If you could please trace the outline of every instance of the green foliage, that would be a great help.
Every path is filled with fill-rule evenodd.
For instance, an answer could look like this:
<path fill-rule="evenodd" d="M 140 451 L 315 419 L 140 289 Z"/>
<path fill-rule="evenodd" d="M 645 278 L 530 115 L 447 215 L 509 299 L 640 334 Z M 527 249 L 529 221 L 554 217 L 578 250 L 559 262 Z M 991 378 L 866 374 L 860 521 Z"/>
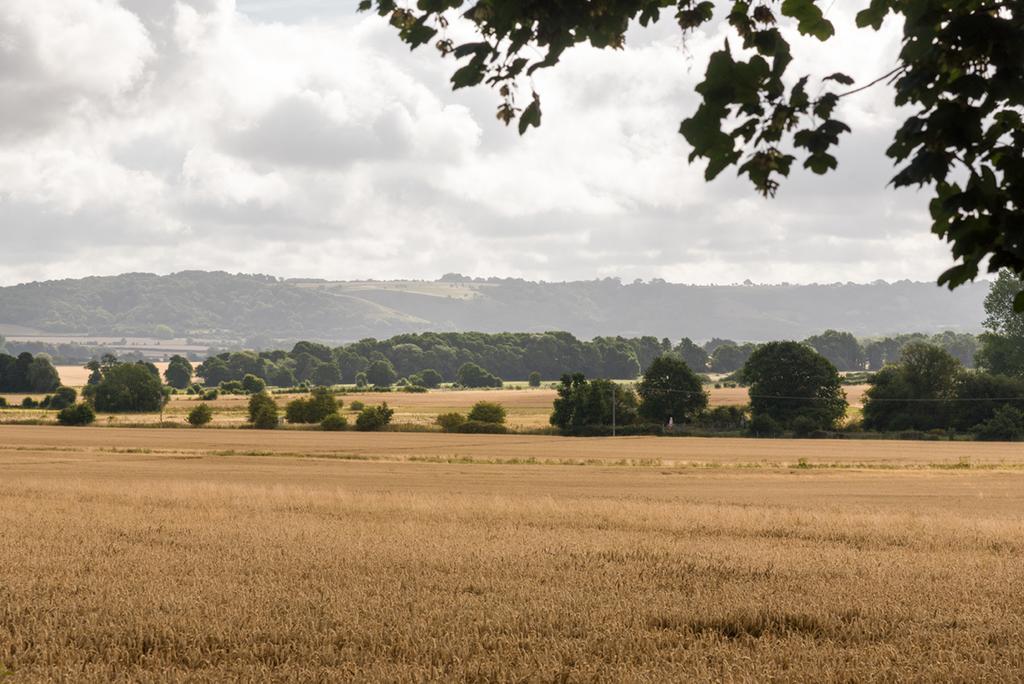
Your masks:
<path fill-rule="evenodd" d="M 358 400 L 350 402 L 350 410 L 357 412 L 362 411 L 365 407 L 364 402 Z"/>
<path fill-rule="evenodd" d="M 286 407 L 286 420 L 290 423 L 309 424 L 320 423 L 330 415 L 336 414 L 341 407 L 336 399 L 327 388 L 316 388 L 308 398 L 302 399 L 296 399 L 288 403 Z"/>
<path fill-rule="evenodd" d="M 976 439 L 988 441 L 1015 441 L 1024 438 L 1024 412 L 1017 408 L 1009 405 L 1003 405 L 995 411 L 992 417 L 985 421 L 980 423 L 973 429 Z"/>
<path fill-rule="evenodd" d="M 507 427 L 502 424 L 488 421 L 468 420 L 457 427 L 456 431 L 460 433 L 473 434 L 504 434 L 508 432 Z"/>
<path fill-rule="evenodd" d="M 593 427 L 612 425 L 614 400 L 614 417 L 616 425 L 627 426 L 637 422 L 638 412 L 638 402 L 636 393 L 630 388 L 608 380 L 587 380 L 583 374 L 568 374 L 563 376 L 557 389 L 558 395 L 554 402 L 553 412 L 549 420 L 552 425 L 569 434 L 582 433 Z"/>
<path fill-rule="evenodd" d="M 0 397 L 0 408 L 6 408 L 8 405 L 7 399 L 4 397 Z"/>
<path fill-rule="evenodd" d="M 216 388 L 211 388 L 202 393 L 202 399 L 205 401 L 211 401 L 216 400 L 219 396 L 220 391 Z"/>
<path fill-rule="evenodd" d="M 382 429 L 389 424 L 394 413 L 385 402 L 378 406 L 367 407 L 362 410 L 357 417 L 356 422 L 356 429 L 360 431 L 377 431 Z"/>
<path fill-rule="evenodd" d="M 776 437 L 782 434 L 783 430 L 781 426 L 769 415 L 761 413 L 753 416 L 750 422 L 750 432 L 753 437 L 766 438 Z"/>
<path fill-rule="evenodd" d="M 201 427 L 211 422 L 213 418 L 213 409 L 206 403 L 200 403 L 191 410 L 187 416 L 187 422 L 194 427 Z"/>
<path fill-rule="evenodd" d="M 240 380 L 221 381 L 217 388 L 221 394 L 245 394 L 245 388 Z"/>
<path fill-rule="evenodd" d="M 15 392 L 50 392 L 60 385 L 59 375 L 48 357 L 41 355 L 33 357 L 32 353 L 22 352 L 16 357 L 5 354 L 0 354 L 0 391 Z"/>
<path fill-rule="evenodd" d="M 94 422 L 96 417 L 94 409 L 90 404 L 83 402 L 63 408 L 58 414 L 57 419 L 59 424 L 67 426 L 79 426 L 88 425 Z"/>
<path fill-rule="evenodd" d="M 26 409 L 33 409 L 39 407 L 39 402 L 31 397 L 24 397 L 21 403 L 21 408 Z"/>
<path fill-rule="evenodd" d="M 377 387 L 388 387 L 395 383 L 398 377 L 395 369 L 392 363 L 385 359 L 381 359 L 375 361 L 370 364 L 365 374 L 366 380 L 371 384 Z"/>
<path fill-rule="evenodd" d="M 986 331 L 981 337 L 981 348 L 978 354 L 978 366 L 992 373 L 1024 377 L 1024 314 L 1014 310 L 1014 303 L 1024 288 L 1024 280 L 1003 271 L 992 286 L 984 304 L 986 313 L 985 325 Z"/>
<path fill-rule="evenodd" d="M 54 390 L 60 386 L 60 378 L 56 369 L 48 358 L 40 356 L 36 356 L 29 365 L 27 371 L 27 378 L 30 391 L 37 392 L 49 392 Z"/>
<path fill-rule="evenodd" d="M 129 412 L 153 412 L 160 411 L 168 399 L 158 376 L 153 374 L 148 365 L 135 363 L 119 363 L 107 368 L 103 373 L 103 380 L 92 388 L 92 401 L 97 411 L 110 413 Z"/>
<path fill-rule="evenodd" d="M 347 429 L 348 423 L 346 418 L 336 413 L 334 413 L 324 417 L 320 424 L 321 429 L 325 431 L 343 431 Z"/>
<path fill-rule="evenodd" d="M 708 401 L 701 378 L 690 369 L 682 360 L 669 356 L 663 356 L 654 360 L 644 373 L 642 379 L 638 385 L 638 393 L 641 401 L 639 409 L 640 416 L 653 423 L 666 424 L 670 418 L 679 425 L 690 420 L 705 409 Z"/>
<path fill-rule="evenodd" d="M 466 418 L 463 414 L 456 412 L 451 412 L 438 415 L 435 420 L 436 424 L 441 427 L 442 431 L 448 433 L 457 432 L 459 427 L 466 422 Z"/>
<path fill-rule="evenodd" d="M 366 372 L 361 372 L 356 374 L 355 379 L 355 383 L 358 388 L 366 387 L 369 383 L 368 377 Z"/>
<path fill-rule="evenodd" d="M 256 394 L 262 392 L 266 389 L 266 382 L 262 379 L 252 374 L 246 374 L 241 381 L 241 386 L 243 391 L 248 394 Z"/>
<path fill-rule="evenodd" d="M 499 388 L 503 386 L 502 380 L 485 369 L 474 363 L 469 362 L 462 365 L 458 371 L 458 383 L 464 387 L 475 388 L 486 388 L 488 387 Z"/>
<path fill-rule="evenodd" d="M 173 355 L 170 359 L 167 369 L 164 372 L 164 377 L 168 385 L 177 389 L 184 389 L 190 386 L 194 370 L 192 364 L 185 358 L 179 355 Z"/>
<path fill-rule="evenodd" d="M 925 430 L 950 427 L 952 420 L 950 402 L 956 398 L 958 382 L 962 371 L 961 364 L 946 351 L 922 342 L 913 342 L 904 347 L 899 364 L 887 366 L 873 376 L 871 386 L 865 394 L 863 421 L 865 429 L 882 431 Z"/>
<path fill-rule="evenodd" d="M 859 342 L 852 334 L 829 329 L 822 333 L 808 338 L 803 343 L 814 349 L 823 356 L 839 370 L 845 371 L 862 370 L 865 364 L 864 354 Z"/>
<path fill-rule="evenodd" d="M 728 405 L 730 406 L 716 406 L 704 411 L 697 416 L 695 420 L 696 425 L 703 429 L 719 431 L 738 431 L 744 429 L 748 422 L 748 412 L 746 407 Z"/>
<path fill-rule="evenodd" d="M 250 396 L 248 404 L 248 411 L 249 421 L 256 429 L 273 429 L 277 427 L 279 422 L 277 405 L 273 398 L 267 392 L 261 392 Z"/>
<path fill-rule="evenodd" d="M 538 371 L 534 371 L 529 374 L 528 379 L 528 383 L 529 387 L 534 388 L 539 388 L 541 385 L 542 379 L 541 375 Z"/>
<path fill-rule="evenodd" d="M 486 401 L 478 401 L 472 408 L 467 416 L 469 421 L 499 424 L 505 423 L 507 413 L 505 408 L 499 403 Z"/>
<path fill-rule="evenodd" d="M 757 347 L 750 343 L 739 345 L 731 342 L 727 342 L 714 348 L 710 355 L 710 367 L 713 372 L 720 373 L 731 373 L 741 369 L 747 360 Z"/>
<path fill-rule="evenodd" d="M 707 351 L 692 341 L 689 337 L 681 339 L 680 343 L 673 348 L 673 352 L 681 358 L 691 370 L 697 373 L 705 373 L 709 368 L 710 358 Z"/>
<path fill-rule="evenodd" d="M 979 372 L 966 372 L 959 374 L 955 389 L 956 404 L 950 404 L 951 426 L 960 431 L 969 431 L 975 426 L 992 418 L 996 411 L 1007 405 L 1024 410 L 1024 378 L 1002 376 Z"/>
<path fill-rule="evenodd" d="M 65 386 L 60 386 L 49 399 L 47 407 L 52 410 L 62 410 L 74 404 L 77 400 L 77 393 L 75 389 Z"/>
<path fill-rule="evenodd" d="M 443 376 L 436 370 L 432 368 L 427 368 L 415 374 L 410 376 L 410 380 L 416 385 L 431 389 L 437 388 L 444 380 Z"/>
<path fill-rule="evenodd" d="M 845 414 L 847 405 L 837 370 L 829 361 L 808 346 L 795 342 L 770 342 L 759 347 L 750 357 L 743 368 L 744 377 L 749 384 L 751 400 L 752 428 L 756 433 L 769 424 L 756 422 L 760 416 L 767 416 L 781 430 L 798 428 L 797 418 L 805 418 L 799 422 L 800 427 L 807 426 L 807 431 L 832 429 Z"/>
<path fill-rule="evenodd" d="M 1024 250 L 1020 249 L 1019 229 L 1024 219 L 1024 122 L 1020 109 L 1024 96 L 1024 38 L 1021 4 L 1013 2 L 987 3 L 982 0 L 874 0 L 856 16 L 856 27 L 878 30 L 891 12 L 902 29 L 902 48 L 895 68 L 858 88 L 846 73 L 808 73 L 816 64 L 798 65 L 789 45 L 797 33 L 827 42 L 835 33 L 825 0 L 783 0 L 782 4 L 690 2 L 666 0 L 495 3 L 489 0 L 421 1 L 414 9 L 389 0 L 362 0 L 358 7 L 386 17 L 412 49 L 431 42 L 441 54 L 460 60 L 451 80 L 454 89 L 485 84 L 499 90 L 498 119 L 508 124 L 517 118 L 520 134 L 542 122 L 541 99 L 532 88 L 524 106 L 518 101 L 519 86 L 540 69 L 555 67 L 568 49 L 579 44 L 616 49 L 623 48 L 631 21 L 646 26 L 661 19 L 663 10 L 676 7 L 673 18 L 685 35 L 725 17 L 733 34 L 708 59 L 704 80 L 695 87 L 701 101 L 696 111 L 682 122 L 680 131 L 692 148 L 689 160 L 707 159 L 706 178 L 710 180 L 732 165 L 764 195 L 772 197 L 801 154 L 804 167 L 820 175 L 837 168 L 833 149 L 851 128 L 834 116 L 839 101 L 880 82 L 892 82 L 895 102 L 907 114 L 886 154 L 899 166 L 892 185 L 935 188 L 931 204 L 932 232 L 947 240 L 957 264 L 938 279 L 953 288 L 975 277 L 984 262 L 992 273 L 1004 267 L 1024 274 Z M 456 8 L 477 33 L 458 43 L 448 35 L 446 12 Z M 1024 293 L 1017 298 L 1017 310 L 1024 310 Z"/>

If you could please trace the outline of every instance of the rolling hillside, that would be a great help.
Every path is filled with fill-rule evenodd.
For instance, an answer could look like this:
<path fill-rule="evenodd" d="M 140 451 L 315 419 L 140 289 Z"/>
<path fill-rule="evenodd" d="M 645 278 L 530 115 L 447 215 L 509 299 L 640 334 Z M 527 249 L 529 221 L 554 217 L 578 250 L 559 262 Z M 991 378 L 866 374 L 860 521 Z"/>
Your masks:
<path fill-rule="evenodd" d="M 942 330 L 979 331 L 988 283 L 978 283 L 950 292 L 929 283 L 902 282 L 865 284 L 694 286 L 663 282 L 624 284 L 615 279 L 558 283 L 530 282 L 517 279 L 469 279 L 450 275 L 438 281 L 335 282 L 314 280 L 283 280 L 270 276 L 191 271 L 164 276 L 136 273 L 115 276 L 30 283 L 0 288 L 0 334 L 76 334 L 96 336 L 171 336 L 223 341 L 316 339 L 339 343 L 367 337 L 386 337 L 403 332 L 476 330 L 484 332 L 565 330 L 585 339 L 598 335 L 651 335 L 676 339 L 685 336 L 698 340 L 719 337 L 753 341 L 803 337 L 832 327 L 864 336 L 910 331 L 933 332 Z"/>

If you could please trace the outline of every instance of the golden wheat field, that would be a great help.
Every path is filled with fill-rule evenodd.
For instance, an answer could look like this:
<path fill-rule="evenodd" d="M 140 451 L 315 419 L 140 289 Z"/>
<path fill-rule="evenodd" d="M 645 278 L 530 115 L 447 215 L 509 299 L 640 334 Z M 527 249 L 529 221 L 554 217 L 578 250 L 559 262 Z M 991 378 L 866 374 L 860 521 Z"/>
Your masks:
<path fill-rule="evenodd" d="M 636 438 L 588 440 L 522 436 L 69 428 L 0 425 L 0 669 L 3 681 L 935 681 L 1014 681 L 1024 672 L 1024 457 L 1018 445 L 989 444 Z"/>

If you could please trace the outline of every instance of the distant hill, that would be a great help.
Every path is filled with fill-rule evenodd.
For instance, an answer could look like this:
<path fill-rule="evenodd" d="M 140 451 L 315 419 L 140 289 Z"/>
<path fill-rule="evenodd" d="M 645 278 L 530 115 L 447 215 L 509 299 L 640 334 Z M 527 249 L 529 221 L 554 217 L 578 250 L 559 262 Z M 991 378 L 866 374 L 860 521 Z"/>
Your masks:
<path fill-rule="evenodd" d="M 190 271 L 164 276 L 140 273 L 31 283 L 0 288 L 0 334 L 82 334 L 94 336 L 169 336 L 225 342 L 256 341 L 266 345 L 305 338 L 338 343 L 369 337 L 381 338 L 404 332 L 476 330 L 481 332 L 566 330 L 584 339 L 600 335 L 651 336 L 700 340 L 718 337 L 746 341 L 800 339 L 829 328 L 844 330 L 861 337 L 911 331 L 930 333 L 946 330 L 973 332 L 980 330 L 987 283 L 972 284 L 950 292 L 931 283 L 909 282 L 859 284 L 694 286 L 655 281 L 624 284 L 617 279 L 553 283 L 506 279 L 470 279 L 451 274 L 438 281 L 335 282 L 318 280 L 283 280 L 269 276 Z"/>

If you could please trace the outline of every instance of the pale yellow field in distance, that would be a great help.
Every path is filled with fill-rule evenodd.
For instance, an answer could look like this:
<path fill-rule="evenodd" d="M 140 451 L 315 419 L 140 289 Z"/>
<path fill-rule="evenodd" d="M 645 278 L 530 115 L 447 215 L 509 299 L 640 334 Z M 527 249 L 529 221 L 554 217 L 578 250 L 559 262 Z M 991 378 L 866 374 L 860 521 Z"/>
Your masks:
<path fill-rule="evenodd" d="M 38 426 L 0 426 L 0 668 L 13 681 L 842 681 L 1014 681 L 1024 669 L 1024 518 L 1024 454 L 1013 444 L 628 438 L 615 440 L 517 436 L 226 430 L 81 429 Z"/>
<path fill-rule="evenodd" d="M 514 429 L 533 429 L 547 427 L 556 393 L 552 388 L 480 390 L 439 390 L 421 394 L 397 392 L 383 393 L 354 393 L 338 397 L 347 405 L 353 401 L 361 401 L 368 405 L 386 402 L 395 410 L 394 423 L 426 426 L 432 425 L 439 413 L 454 412 L 466 413 L 478 400 L 495 401 L 504 405 L 508 412 L 507 424 Z M 214 427 L 243 426 L 247 419 L 246 407 L 248 399 L 243 396 L 224 396 L 210 402 L 215 411 Z M 749 401 L 747 388 L 720 388 L 708 387 L 710 406 L 741 405 Z M 166 422 L 184 423 L 186 415 L 196 404 L 198 398 L 176 394 L 162 416 Z M 156 423 L 161 419 L 158 414 L 130 414 L 110 415 L 99 415 L 99 423 L 105 425 Z M 62 382 L 78 388 L 86 382 L 89 372 L 77 366 L 58 366 Z M 852 409 L 860 408 L 865 385 L 857 385 L 844 388 Z M 52 417 L 43 412 L 4 413 L 0 410 L 0 418 L 41 418 Z M 278 404 L 282 407 L 297 395 L 277 395 Z M 8 395 L 8 400 L 14 404 L 19 403 L 23 395 Z M 161 373 L 166 367 L 166 363 L 158 363 Z"/>

